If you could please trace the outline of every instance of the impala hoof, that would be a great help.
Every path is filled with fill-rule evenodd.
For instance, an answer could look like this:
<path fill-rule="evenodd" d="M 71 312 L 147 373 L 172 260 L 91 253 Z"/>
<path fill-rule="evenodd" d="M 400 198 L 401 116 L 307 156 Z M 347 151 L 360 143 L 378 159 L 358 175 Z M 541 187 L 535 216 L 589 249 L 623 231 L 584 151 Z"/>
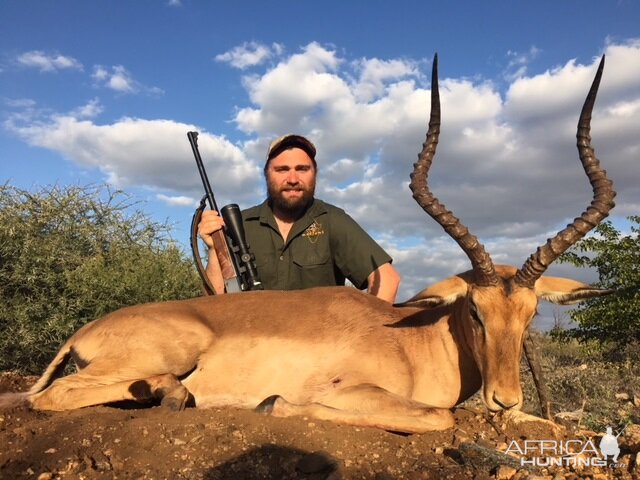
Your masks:
<path fill-rule="evenodd" d="M 186 399 L 182 399 L 174 397 L 164 397 L 161 401 L 161 407 L 166 408 L 170 410 L 175 412 L 184 410 L 186 406 Z"/>
<path fill-rule="evenodd" d="M 274 409 L 276 401 L 281 398 L 279 395 L 272 395 L 263 400 L 255 409 L 256 412 L 268 415 L 272 413 Z"/>

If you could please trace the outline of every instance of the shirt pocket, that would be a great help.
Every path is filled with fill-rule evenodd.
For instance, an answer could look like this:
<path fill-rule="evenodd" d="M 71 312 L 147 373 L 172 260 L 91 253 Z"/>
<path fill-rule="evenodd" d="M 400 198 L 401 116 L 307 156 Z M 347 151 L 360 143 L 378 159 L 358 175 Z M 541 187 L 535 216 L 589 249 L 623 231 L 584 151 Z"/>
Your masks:
<path fill-rule="evenodd" d="M 309 242 L 305 237 L 298 239 L 302 241 L 296 245 L 292 245 L 291 254 L 292 265 L 290 273 L 290 280 L 292 288 L 307 288 L 319 286 L 328 286 L 337 284 L 334 268 L 330 253 L 328 242 L 321 239 L 316 243 Z"/>
<path fill-rule="evenodd" d="M 291 246 L 291 253 L 293 263 L 302 268 L 315 268 L 330 263 L 330 254 L 328 242 L 322 241 L 313 244 L 305 238 L 301 238 L 300 240 Z"/>

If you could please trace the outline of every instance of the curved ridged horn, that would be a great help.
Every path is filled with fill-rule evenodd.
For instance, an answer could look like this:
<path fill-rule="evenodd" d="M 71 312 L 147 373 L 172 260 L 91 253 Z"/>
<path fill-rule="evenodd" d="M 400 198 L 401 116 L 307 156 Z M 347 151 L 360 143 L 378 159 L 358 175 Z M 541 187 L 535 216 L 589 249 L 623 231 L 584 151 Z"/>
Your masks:
<path fill-rule="evenodd" d="M 577 135 L 577 147 L 582 165 L 588 177 L 593 190 L 593 199 L 589 207 L 585 211 L 563 230 L 557 233 L 555 237 L 548 239 L 545 245 L 539 247 L 535 253 L 531 255 L 515 276 L 515 282 L 519 285 L 524 287 L 533 288 L 536 280 L 541 276 L 551 263 L 601 222 L 615 205 L 613 199 L 616 194 L 613 190 L 613 183 L 606 175 L 606 171 L 602 169 L 591 145 L 590 130 L 591 116 L 604 66 L 605 57 L 603 55 L 595 77 L 582 109 L 578 124 Z"/>
<path fill-rule="evenodd" d="M 471 261 L 478 285 L 487 286 L 496 284 L 498 280 L 492 260 L 476 237 L 471 234 L 468 230 L 431 192 L 427 184 L 428 172 L 434 158 L 440 131 L 440 103 L 438 81 L 438 61 L 436 53 L 433 62 L 431 90 L 431 110 L 428 130 L 426 140 L 415 164 L 411 179 L 410 187 L 413 197 L 423 210 L 442 226 L 447 233 L 456 241 Z"/>

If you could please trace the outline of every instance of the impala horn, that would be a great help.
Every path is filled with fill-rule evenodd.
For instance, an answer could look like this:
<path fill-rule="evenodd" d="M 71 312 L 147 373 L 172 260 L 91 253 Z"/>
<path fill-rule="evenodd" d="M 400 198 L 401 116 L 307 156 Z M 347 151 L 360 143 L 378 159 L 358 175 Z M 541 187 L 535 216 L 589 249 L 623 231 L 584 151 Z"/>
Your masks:
<path fill-rule="evenodd" d="M 440 103 L 438 81 L 438 61 L 436 53 L 433 61 L 431 87 L 431 111 L 426 140 L 415 164 L 411 177 L 410 188 L 417 203 L 427 213 L 454 239 L 470 259 L 476 278 L 476 283 L 481 286 L 495 285 L 498 280 L 492 260 L 476 237 L 435 197 L 429 189 L 427 182 L 429 170 L 434 158 L 440 131 Z"/>
<path fill-rule="evenodd" d="M 582 109 L 578 124 L 577 135 L 577 147 L 582 165 L 588 177 L 593 190 L 593 199 L 589 207 L 585 211 L 563 230 L 557 233 L 555 237 L 548 239 L 545 245 L 538 247 L 537 251 L 531 255 L 514 277 L 515 282 L 520 286 L 531 288 L 552 262 L 594 228 L 606 217 L 615 204 L 613 200 L 616 194 L 613 188 L 613 183 L 606 175 L 606 171 L 602 169 L 591 145 L 590 130 L 591 116 L 603 71 L 605 58 L 603 55 L 593 82 Z"/>

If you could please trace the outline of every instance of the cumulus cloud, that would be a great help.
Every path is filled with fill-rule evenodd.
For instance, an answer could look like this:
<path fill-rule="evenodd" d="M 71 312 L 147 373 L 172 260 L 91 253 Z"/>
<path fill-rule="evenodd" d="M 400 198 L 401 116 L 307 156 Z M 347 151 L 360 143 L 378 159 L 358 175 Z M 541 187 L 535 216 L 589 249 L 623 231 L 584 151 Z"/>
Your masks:
<path fill-rule="evenodd" d="M 451 239 L 415 204 L 408 189 L 409 173 L 424 140 L 429 112 L 428 66 L 408 59 L 347 59 L 334 48 L 313 42 L 289 56 L 270 49 L 277 62 L 267 63 L 258 45 L 244 44 L 221 61 L 254 67 L 250 74 L 241 73 L 248 100 L 238 105 L 232 120 L 244 138 L 236 143 L 214 132 L 202 132 L 199 144 L 220 203 L 234 201 L 245 207 L 259 202 L 265 195 L 261 170 L 268 143 L 276 136 L 292 131 L 310 136 L 318 148 L 318 196 L 347 210 L 392 253 L 404 279 L 400 296 L 405 298 L 435 280 L 468 268 L 468 261 Z M 479 237 L 497 262 L 519 264 L 542 243 L 586 208 L 593 194 L 578 160 L 575 144 L 576 120 L 600 59 L 594 54 L 593 60 L 582 64 L 573 58 L 537 74 L 521 68 L 502 93 L 489 79 L 448 77 L 446 58 L 440 58 L 442 117 L 442 133 L 429 179 L 433 192 Z M 101 170 L 110 181 L 123 185 L 141 185 L 154 190 L 165 203 L 187 203 L 200 196 L 201 187 L 184 133 L 197 127 L 166 119 L 123 118 L 108 124 L 96 123 L 100 105 L 97 100 L 69 113 L 43 116 L 33 105 L 26 106 L 4 125 L 31 144 L 59 152 L 80 165 Z M 618 190 L 616 216 L 637 214 L 640 200 L 638 159 L 640 155 L 640 41 L 606 44 L 607 65 L 593 117 L 592 136 L 596 151 Z M 105 86 L 119 71 L 115 68 L 94 70 L 95 80 Z M 520 59 L 513 53 L 513 66 L 527 66 L 535 51 Z M 129 76 L 122 75 L 120 86 L 124 93 Z"/>
<path fill-rule="evenodd" d="M 72 57 L 63 55 L 58 53 L 48 53 L 38 50 L 26 52 L 18 56 L 17 61 L 20 65 L 31 68 L 36 68 L 43 72 L 53 72 L 66 69 L 73 70 L 83 70 L 83 66 L 79 61 Z"/>
<path fill-rule="evenodd" d="M 231 50 L 216 56 L 214 60 L 225 63 L 228 63 L 235 68 L 242 70 L 262 64 L 270 59 L 281 55 L 284 49 L 282 44 L 274 43 L 270 46 L 255 42 L 246 42 L 241 45 L 235 47 Z"/>
<path fill-rule="evenodd" d="M 4 123 L 5 127 L 33 145 L 55 151 L 87 168 L 96 168 L 103 172 L 108 182 L 118 186 L 140 186 L 163 193 L 166 202 L 176 204 L 176 197 L 186 197 L 195 198 L 201 196 L 202 186 L 186 136 L 186 132 L 198 129 L 193 125 L 163 119 L 149 120 L 134 118 L 123 118 L 111 124 L 102 125 L 77 115 L 77 111 L 56 115 L 44 115 L 36 110 L 30 118 L 12 117 Z M 248 160 L 240 148 L 221 136 L 200 132 L 199 147 L 210 178 L 222 199 L 233 197 L 239 202 L 254 198 L 260 188 L 260 170 Z"/>
<path fill-rule="evenodd" d="M 130 72 L 122 65 L 113 66 L 109 68 L 101 65 L 96 65 L 93 70 L 92 77 L 96 86 L 107 88 L 123 94 L 133 94 L 141 92 L 151 94 L 158 95 L 163 93 L 162 89 L 155 87 L 150 87 L 143 84 L 134 79 Z"/>

